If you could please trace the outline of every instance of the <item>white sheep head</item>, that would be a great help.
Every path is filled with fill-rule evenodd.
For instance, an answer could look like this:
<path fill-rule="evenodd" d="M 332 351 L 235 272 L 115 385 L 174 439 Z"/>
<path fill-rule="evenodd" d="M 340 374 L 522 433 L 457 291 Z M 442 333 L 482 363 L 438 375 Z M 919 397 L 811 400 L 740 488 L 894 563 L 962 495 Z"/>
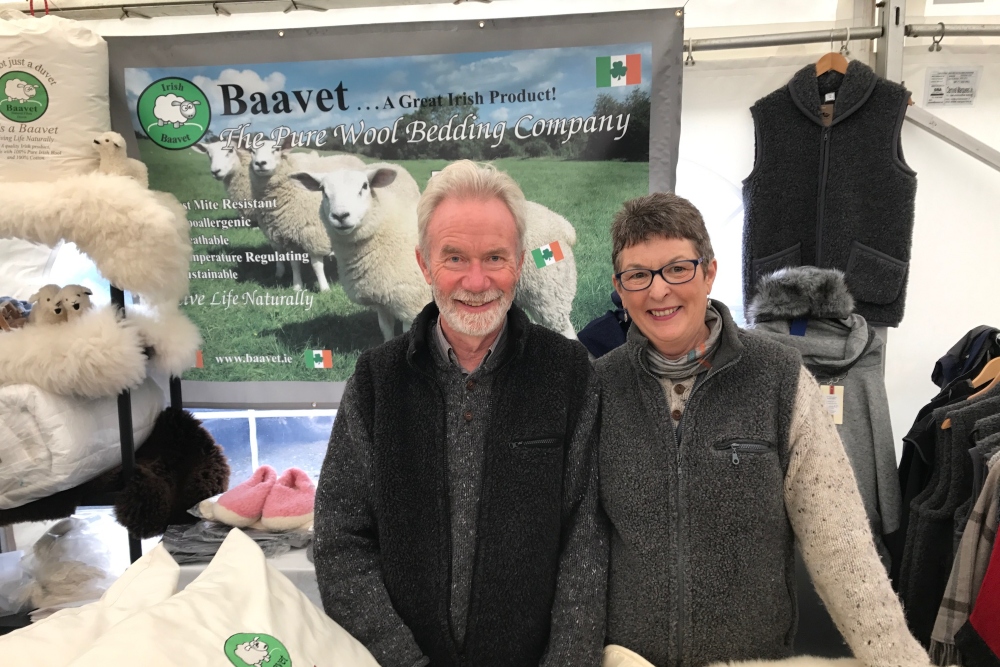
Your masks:
<path fill-rule="evenodd" d="M 124 137 L 117 132 L 109 131 L 101 134 L 93 140 L 100 155 L 102 160 L 110 158 L 120 158 L 125 156 L 126 152 L 126 146 Z"/>
<path fill-rule="evenodd" d="M 60 290 L 56 296 L 56 300 L 65 312 L 69 320 L 76 319 L 92 307 L 90 296 L 94 293 L 88 288 L 81 285 L 67 285 Z"/>
<path fill-rule="evenodd" d="M 60 286 L 53 284 L 48 284 L 41 288 L 28 299 L 33 305 L 27 321 L 32 324 L 57 324 L 67 321 L 67 311 L 60 305 L 57 296 L 60 291 Z"/>
<path fill-rule="evenodd" d="M 239 153 L 240 149 L 231 145 L 227 147 L 226 142 L 220 141 L 212 141 L 214 142 L 197 143 L 191 146 L 191 150 L 207 155 L 210 160 L 210 170 L 214 178 L 221 181 L 227 178 L 238 169 L 242 168 Z"/>
<path fill-rule="evenodd" d="M 23 83 L 25 84 L 19 86 L 27 97 L 34 97 L 37 91 L 37 87 L 27 83 Z"/>
<path fill-rule="evenodd" d="M 260 641 L 259 637 L 255 637 L 253 641 L 237 645 L 234 650 L 235 655 L 248 665 L 254 666 L 258 666 L 269 659 L 268 647 L 266 643 Z"/>
<path fill-rule="evenodd" d="M 381 167 L 365 171 L 345 169 L 323 173 L 297 172 L 289 176 L 308 190 L 322 192 L 323 196 L 319 214 L 324 225 L 335 234 L 348 235 L 353 233 L 363 222 L 372 205 L 373 191 L 391 184 L 396 178 L 397 172 L 391 168 Z"/>
<path fill-rule="evenodd" d="M 187 119 L 191 119 L 196 115 L 197 111 L 195 108 L 196 105 L 200 105 L 200 101 L 194 100 L 195 101 L 187 100 L 173 100 L 170 105 L 179 107 L 179 111 L 182 116 Z"/>
<path fill-rule="evenodd" d="M 265 177 L 269 177 L 273 175 L 278 168 L 281 159 L 285 158 L 286 148 L 287 147 L 272 140 L 263 140 L 252 150 L 251 167 L 254 174 Z"/>

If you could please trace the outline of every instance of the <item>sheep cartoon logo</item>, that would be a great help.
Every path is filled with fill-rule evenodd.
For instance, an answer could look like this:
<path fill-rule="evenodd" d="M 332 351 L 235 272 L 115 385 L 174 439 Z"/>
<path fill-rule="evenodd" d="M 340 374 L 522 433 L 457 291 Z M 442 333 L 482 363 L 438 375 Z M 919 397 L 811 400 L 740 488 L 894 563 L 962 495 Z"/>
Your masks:
<path fill-rule="evenodd" d="M 11 121 L 22 123 L 32 122 L 40 118 L 45 112 L 49 105 L 48 92 L 42 83 L 30 73 L 21 71 L 9 71 L 0 76 L 0 115 Z"/>
<path fill-rule="evenodd" d="M 230 662 L 236 667 L 292 667 L 292 662 L 289 653 L 282 643 L 272 636 L 258 633 L 241 633 L 231 636 L 225 643 L 224 651 Z"/>
<path fill-rule="evenodd" d="M 140 94 L 136 106 L 137 117 L 141 126 L 150 140 L 161 147 L 172 150 L 186 149 L 195 144 L 206 134 L 211 121 L 211 108 L 207 97 L 200 88 L 188 80 L 175 77 L 168 77 L 153 82 Z"/>

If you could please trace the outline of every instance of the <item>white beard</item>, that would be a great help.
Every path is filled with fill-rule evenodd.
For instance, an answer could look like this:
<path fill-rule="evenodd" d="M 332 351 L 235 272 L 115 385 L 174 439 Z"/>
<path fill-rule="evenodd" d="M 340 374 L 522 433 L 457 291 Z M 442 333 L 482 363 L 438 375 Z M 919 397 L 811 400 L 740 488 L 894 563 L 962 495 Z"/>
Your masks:
<path fill-rule="evenodd" d="M 441 315 L 451 328 L 460 334 L 476 337 L 483 337 L 498 330 L 501 326 L 513 301 L 513 294 L 508 295 L 498 288 L 477 293 L 459 289 L 448 295 L 441 292 L 436 284 L 432 288 L 434 300 L 438 307 Z M 492 301 L 492 308 L 481 313 L 464 313 L 454 301 L 459 300 L 472 304 Z"/>

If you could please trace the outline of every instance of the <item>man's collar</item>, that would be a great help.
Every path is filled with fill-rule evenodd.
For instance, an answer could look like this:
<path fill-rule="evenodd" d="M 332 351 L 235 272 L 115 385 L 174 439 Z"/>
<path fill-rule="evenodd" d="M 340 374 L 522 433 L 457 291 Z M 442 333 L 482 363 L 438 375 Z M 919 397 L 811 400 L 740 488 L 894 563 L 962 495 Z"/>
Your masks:
<path fill-rule="evenodd" d="M 445 336 L 441 322 L 442 316 L 438 315 L 434 327 L 434 333 L 435 341 L 444 358 L 448 360 L 465 374 L 469 374 L 483 367 L 492 356 L 501 343 L 505 341 L 507 330 L 507 317 L 504 318 L 499 334 L 496 336 L 477 368 L 467 371 L 460 363 L 455 352 L 453 347 Z"/>
<path fill-rule="evenodd" d="M 434 301 L 428 303 L 414 321 L 410 331 L 406 334 L 410 339 L 406 355 L 407 361 L 416 369 L 425 374 L 432 374 L 434 361 L 430 346 L 435 345 L 433 328 L 440 313 Z M 511 358 L 522 353 L 525 345 L 525 338 L 530 325 L 527 316 L 516 304 L 512 304 L 507 314 L 506 325 L 505 343 L 495 348 L 491 363 L 495 362 L 497 368 L 503 366 Z"/>

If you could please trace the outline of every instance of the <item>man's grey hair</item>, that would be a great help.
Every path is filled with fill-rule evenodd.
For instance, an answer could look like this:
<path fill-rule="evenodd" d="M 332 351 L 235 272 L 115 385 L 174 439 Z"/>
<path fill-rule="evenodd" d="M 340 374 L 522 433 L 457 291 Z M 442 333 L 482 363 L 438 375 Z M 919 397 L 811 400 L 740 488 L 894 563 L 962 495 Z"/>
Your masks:
<path fill-rule="evenodd" d="M 709 235 L 700 212 L 687 200 L 674 194 L 658 192 L 626 201 L 614 218 L 611 229 L 613 266 L 616 273 L 620 271 L 620 256 L 623 250 L 655 238 L 678 239 L 691 241 L 698 256 L 705 259 L 703 267 L 707 275 L 708 264 L 714 259 L 714 253 Z"/>
<path fill-rule="evenodd" d="M 430 250 L 427 234 L 428 224 L 438 206 L 446 199 L 450 198 L 486 201 L 499 198 L 510 211 L 515 221 L 518 240 L 517 255 L 523 254 L 525 241 L 525 198 L 519 186 L 509 175 L 490 164 L 478 164 L 468 160 L 460 160 L 450 164 L 437 174 L 430 178 L 417 206 L 418 231 L 421 254 L 428 259 Z"/>

